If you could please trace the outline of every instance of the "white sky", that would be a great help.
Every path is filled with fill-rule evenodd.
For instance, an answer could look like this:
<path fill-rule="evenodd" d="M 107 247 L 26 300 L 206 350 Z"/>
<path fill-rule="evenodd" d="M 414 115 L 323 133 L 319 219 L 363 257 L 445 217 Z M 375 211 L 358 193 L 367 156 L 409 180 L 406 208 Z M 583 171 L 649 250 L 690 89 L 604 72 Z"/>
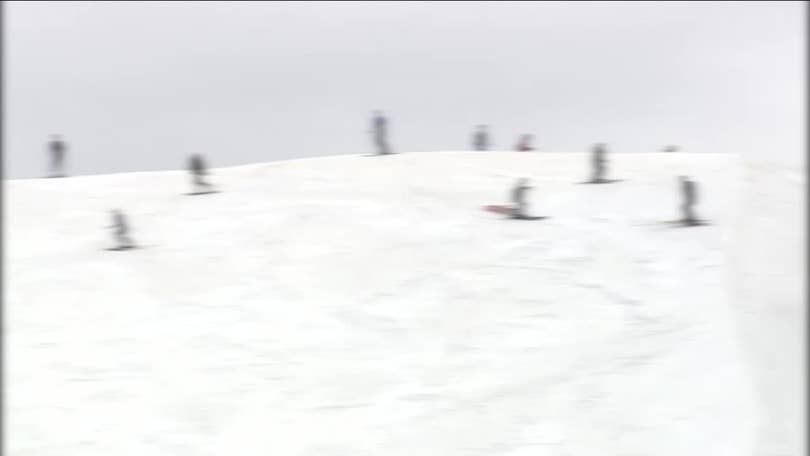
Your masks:
<path fill-rule="evenodd" d="M 805 2 L 166 2 L 5 2 L 5 119 L 4 158 L 7 178 L 36 177 L 46 173 L 45 144 L 50 133 L 62 133 L 69 143 L 68 172 L 81 174 L 182 168 L 189 153 L 204 153 L 213 167 L 319 155 L 369 153 L 372 149 L 367 133 L 370 110 L 380 108 L 390 115 L 393 149 L 397 151 L 466 150 L 474 124 L 491 124 L 496 148 L 511 149 L 520 133 L 533 133 L 540 151 L 581 151 L 596 141 L 606 141 L 615 152 L 648 152 L 674 143 L 691 152 L 742 153 L 749 157 L 791 164 L 804 163 L 805 43 Z"/>

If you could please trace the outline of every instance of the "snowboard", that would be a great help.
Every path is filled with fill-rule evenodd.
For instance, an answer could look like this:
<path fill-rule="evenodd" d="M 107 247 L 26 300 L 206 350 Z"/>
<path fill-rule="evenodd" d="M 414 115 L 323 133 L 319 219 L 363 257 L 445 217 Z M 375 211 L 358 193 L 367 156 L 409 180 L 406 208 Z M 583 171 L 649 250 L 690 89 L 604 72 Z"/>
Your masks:
<path fill-rule="evenodd" d="M 582 182 L 579 183 L 581 184 L 606 184 L 624 181 L 624 179 L 603 179 L 599 180 L 590 180 Z"/>
<path fill-rule="evenodd" d="M 139 247 L 134 245 L 132 246 L 125 246 L 113 247 L 105 248 L 105 250 L 110 251 L 118 251 L 131 250 L 139 248 Z"/>
<path fill-rule="evenodd" d="M 705 226 L 712 225 L 711 221 L 700 219 L 687 222 L 683 220 L 673 220 L 659 221 L 647 224 L 648 225 L 663 225 L 675 228 L 682 227 L 686 227 Z"/>
<path fill-rule="evenodd" d="M 551 218 L 548 216 L 530 216 L 518 217 L 510 216 L 509 219 L 516 220 L 543 220 Z"/>
<path fill-rule="evenodd" d="M 512 212 L 512 208 L 508 206 L 502 205 L 487 205 L 482 208 L 486 211 L 498 214 L 506 215 L 510 215 Z"/>
<path fill-rule="evenodd" d="M 218 193 L 221 191 L 212 189 L 213 190 L 209 190 L 190 192 L 184 194 L 190 196 L 197 195 L 201 195 Z"/>
<path fill-rule="evenodd" d="M 698 220 L 688 221 L 678 220 L 666 222 L 676 227 L 687 227 L 702 226 L 711 225 L 711 222 L 707 220 L 697 219 Z"/>
<path fill-rule="evenodd" d="M 508 216 L 508 218 L 515 220 L 541 220 L 551 218 L 547 216 L 537 216 L 515 217 L 512 214 L 512 209 L 510 206 L 500 205 L 487 205 L 483 207 L 485 211 Z"/>

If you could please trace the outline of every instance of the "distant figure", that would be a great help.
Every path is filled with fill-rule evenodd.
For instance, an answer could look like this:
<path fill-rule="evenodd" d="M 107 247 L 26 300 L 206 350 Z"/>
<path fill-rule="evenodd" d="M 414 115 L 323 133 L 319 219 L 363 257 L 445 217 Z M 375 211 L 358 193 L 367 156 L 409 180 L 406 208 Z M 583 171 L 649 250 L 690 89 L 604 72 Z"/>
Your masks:
<path fill-rule="evenodd" d="M 682 195 L 682 203 L 681 207 L 682 217 L 681 222 L 687 224 L 695 224 L 699 221 L 694 214 L 693 207 L 697 202 L 697 184 L 686 176 L 679 176 L 678 180 L 680 184 L 680 188 Z"/>
<path fill-rule="evenodd" d="M 520 138 L 516 146 L 516 151 L 530 151 L 535 150 L 531 144 L 533 139 L 533 135 L 527 134 L 523 134 Z"/>
<path fill-rule="evenodd" d="M 192 154 L 189 160 L 189 170 L 192 176 L 192 181 L 195 191 L 210 190 L 212 185 L 204 180 L 205 176 L 208 174 L 206 164 L 201 154 Z"/>
<path fill-rule="evenodd" d="M 478 125 L 477 129 L 473 135 L 473 149 L 476 151 L 487 151 L 489 148 L 489 136 L 486 125 Z"/>
<path fill-rule="evenodd" d="M 511 193 L 511 199 L 513 204 L 511 218 L 525 220 L 537 220 L 545 217 L 539 217 L 529 216 L 526 212 L 527 207 L 526 196 L 527 191 L 533 188 L 527 178 L 522 178 L 518 180 Z"/>
<path fill-rule="evenodd" d="M 48 148 L 50 153 L 50 161 L 51 177 L 64 177 L 64 163 L 67 147 L 65 143 L 59 135 L 53 134 L 48 144 Z"/>
<path fill-rule="evenodd" d="M 381 111 L 374 111 L 372 123 L 372 133 L 377 155 L 386 155 L 391 153 L 389 147 L 387 135 L 388 131 L 387 125 L 388 123 L 387 119 Z"/>
<path fill-rule="evenodd" d="M 134 243 L 129 236 L 129 226 L 125 215 L 120 209 L 115 209 L 110 211 L 114 223 L 109 228 L 114 229 L 114 239 L 118 245 L 115 249 L 127 249 L 135 247 Z"/>
<path fill-rule="evenodd" d="M 593 169 L 592 182 L 604 182 L 606 169 L 605 165 L 606 161 L 606 154 L 607 152 L 605 143 L 596 143 L 592 149 L 592 165 Z"/>
<path fill-rule="evenodd" d="M 665 147 L 661 150 L 664 152 L 677 152 L 681 149 L 678 146 L 674 145 L 670 145 Z"/>

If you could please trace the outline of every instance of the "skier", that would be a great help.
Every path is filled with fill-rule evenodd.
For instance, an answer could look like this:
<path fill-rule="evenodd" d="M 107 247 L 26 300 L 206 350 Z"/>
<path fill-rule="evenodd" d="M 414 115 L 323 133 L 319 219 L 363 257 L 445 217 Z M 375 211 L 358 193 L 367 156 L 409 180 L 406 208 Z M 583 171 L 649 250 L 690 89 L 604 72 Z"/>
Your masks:
<path fill-rule="evenodd" d="M 211 189 L 212 185 L 204 180 L 204 176 L 207 175 L 207 167 L 201 154 L 192 154 L 189 160 L 189 170 L 192 176 L 192 182 L 197 192 L 202 188 L 207 190 Z"/>
<path fill-rule="evenodd" d="M 51 140 L 48 144 L 48 148 L 50 152 L 51 164 L 51 177 L 64 177 L 64 171 L 63 166 L 67 147 L 65 143 L 58 134 L 51 135 Z"/>
<path fill-rule="evenodd" d="M 473 135 L 473 149 L 476 151 L 484 151 L 488 150 L 489 146 L 489 137 L 486 125 L 478 125 L 476 130 Z"/>
<path fill-rule="evenodd" d="M 512 211 L 510 215 L 512 219 L 531 220 L 536 220 L 543 217 L 539 217 L 529 216 L 526 212 L 527 204 L 525 200 L 527 191 L 533 188 L 527 178 L 520 178 L 517 182 L 511 193 L 511 199 L 513 204 Z"/>
<path fill-rule="evenodd" d="M 591 182 L 597 183 L 604 182 L 605 167 L 606 159 L 605 157 L 607 152 L 605 143 L 596 143 L 592 149 L 592 156 L 593 174 Z"/>
<path fill-rule="evenodd" d="M 391 153 L 389 147 L 387 139 L 387 119 L 380 110 L 378 110 L 373 112 L 372 129 L 373 140 L 376 148 L 377 155 L 386 155 Z"/>
<path fill-rule="evenodd" d="M 516 151 L 530 151 L 534 150 L 531 144 L 533 136 L 529 134 L 523 134 L 519 140 L 516 146 Z"/>
<path fill-rule="evenodd" d="M 115 209 L 110 211 L 114 223 L 109 228 L 114 230 L 114 238 L 118 245 L 117 250 L 134 248 L 135 246 L 133 241 L 129 236 L 129 226 L 125 215 L 120 209 Z"/>
<path fill-rule="evenodd" d="M 674 145 L 670 145 L 665 147 L 662 149 L 662 152 L 677 152 L 680 150 L 678 146 Z"/>
<path fill-rule="evenodd" d="M 679 176 L 678 179 L 682 196 L 682 202 L 681 207 L 682 217 L 681 222 L 688 225 L 693 225 L 699 223 L 699 221 L 694 214 L 693 207 L 697 201 L 697 184 L 686 176 Z"/>

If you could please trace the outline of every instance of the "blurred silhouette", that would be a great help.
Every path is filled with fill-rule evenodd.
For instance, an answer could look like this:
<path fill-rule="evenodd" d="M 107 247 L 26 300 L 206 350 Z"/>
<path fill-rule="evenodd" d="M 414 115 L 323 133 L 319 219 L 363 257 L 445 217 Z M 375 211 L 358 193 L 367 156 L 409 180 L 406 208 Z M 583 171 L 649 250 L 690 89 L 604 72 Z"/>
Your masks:
<path fill-rule="evenodd" d="M 489 146 L 489 136 L 486 125 L 478 125 L 477 129 L 473 135 L 473 149 L 476 151 L 484 151 L 488 150 Z"/>
<path fill-rule="evenodd" d="M 689 225 L 697 224 L 699 221 L 694 213 L 693 207 L 697 202 L 697 184 L 686 176 L 678 176 L 678 179 L 682 196 L 682 202 L 681 206 L 682 218 L 679 222 Z"/>
<path fill-rule="evenodd" d="M 513 205 L 511 209 L 510 217 L 514 219 L 527 220 L 538 220 L 546 217 L 529 216 L 526 212 L 527 205 L 526 200 L 526 195 L 527 191 L 533 188 L 527 178 L 520 178 L 516 183 L 511 192 L 511 198 Z"/>
<path fill-rule="evenodd" d="M 377 155 L 386 155 L 391 153 L 390 150 L 387 136 L 388 130 L 387 126 L 388 120 L 381 111 L 378 110 L 373 112 L 372 129 L 372 133 Z"/>
<path fill-rule="evenodd" d="M 606 154 L 607 152 L 605 143 L 596 143 L 592 149 L 592 164 L 593 172 L 591 182 L 598 183 L 605 182 L 606 160 Z"/>
<path fill-rule="evenodd" d="M 533 135 L 529 134 L 523 134 L 516 145 L 516 151 L 530 151 L 534 150 L 532 145 Z"/>
<path fill-rule="evenodd" d="M 53 134 L 48 144 L 48 148 L 50 153 L 50 165 L 51 177 L 65 177 L 64 168 L 64 164 L 67 146 L 58 134 Z"/>
<path fill-rule="evenodd" d="M 662 150 L 662 152 L 677 152 L 680 150 L 679 146 L 673 145 L 668 145 L 670 146 L 665 146 Z"/>
<path fill-rule="evenodd" d="M 193 154 L 189 159 L 189 170 L 192 176 L 192 182 L 195 192 L 208 191 L 212 189 L 212 185 L 204 180 L 205 177 L 208 173 L 206 164 L 201 154 Z"/>
<path fill-rule="evenodd" d="M 110 211 L 113 223 L 109 228 L 114 229 L 113 236 L 118 246 L 113 249 L 120 250 L 134 248 L 135 246 L 133 241 L 129 236 L 129 226 L 126 215 L 119 209 L 115 209 Z"/>

